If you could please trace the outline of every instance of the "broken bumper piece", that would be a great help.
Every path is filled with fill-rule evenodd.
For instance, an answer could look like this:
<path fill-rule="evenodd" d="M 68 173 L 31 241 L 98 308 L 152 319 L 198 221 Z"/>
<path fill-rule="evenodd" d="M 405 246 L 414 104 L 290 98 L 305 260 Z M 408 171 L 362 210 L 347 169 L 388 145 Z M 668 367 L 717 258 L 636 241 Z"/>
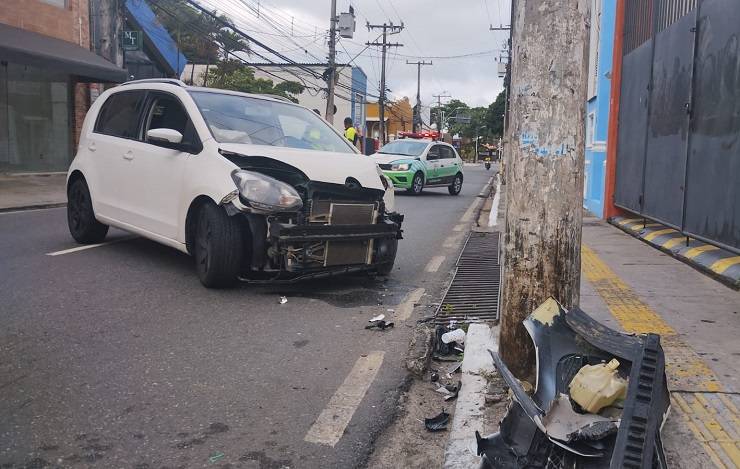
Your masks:
<path fill-rule="evenodd" d="M 531 398 L 495 352 L 491 352 L 495 365 L 512 392 L 512 401 L 507 413 L 501 422 L 499 432 L 484 439 L 476 432 L 477 452 L 482 457 L 481 468 L 513 469 L 518 468 L 667 468 L 659 433 L 669 409 L 670 403 L 665 374 L 665 359 L 658 334 L 638 336 L 624 334 L 605 327 L 577 308 L 567 311 L 553 299 L 549 299 L 523 321 L 537 352 L 537 384 Z M 583 366 L 606 362 L 617 357 L 621 364 L 619 372 L 629 377 L 626 398 L 620 404 L 608 407 L 597 414 L 586 413 L 573 404 L 569 394 L 569 383 Z"/>

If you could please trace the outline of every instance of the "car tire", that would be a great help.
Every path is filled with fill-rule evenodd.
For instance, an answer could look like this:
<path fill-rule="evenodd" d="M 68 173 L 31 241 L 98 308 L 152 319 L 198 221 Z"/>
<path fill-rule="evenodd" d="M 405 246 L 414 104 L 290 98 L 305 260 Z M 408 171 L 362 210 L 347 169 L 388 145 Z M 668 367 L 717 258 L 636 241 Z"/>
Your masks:
<path fill-rule="evenodd" d="M 461 191 L 463 182 L 463 177 L 461 173 L 458 173 L 455 177 L 451 185 L 449 187 L 448 185 L 448 190 L 449 194 L 454 196 L 458 195 Z"/>
<path fill-rule="evenodd" d="M 408 192 L 414 195 L 418 195 L 422 192 L 424 184 L 424 177 L 422 172 L 418 170 L 415 174 L 412 180 L 411 186 L 408 190 Z"/>
<path fill-rule="evenodd" d="M 78 243 L 85 244 L 91 244 L 98 243 L 103 241 L 109 229 L 108 225 L 100 223 L 95 217 L 90 194 L 89 189 L 84 179 L 80 177 L 72 182 L 69 187 L 67 193 L 68 202 L 67 205 L 67 215 L 69 231 L 72 236 Z"/>
<path fill-rule="evenodd" d="M 376 271 L 379 276 L 387 276 L 391 274 L 393 269 L 397 251 L 398 244 L 398 240 L 395 238 L 391 244 L 390 253 L 388 256 L 391 260 L 377 265 Z"/>
<path fill-rule="evenodd" d="M 195 260 L 197 274 L 202 284 L 209 288 L 223 288 L 233 286 L 237 281 L 245 251 L 244 235 L 242 226 L 236 218 L 228 216 L 224 209 L 212 203 L 205 203 L 200 208 L 197 214 L 193 246 L 193 256 Z"/>

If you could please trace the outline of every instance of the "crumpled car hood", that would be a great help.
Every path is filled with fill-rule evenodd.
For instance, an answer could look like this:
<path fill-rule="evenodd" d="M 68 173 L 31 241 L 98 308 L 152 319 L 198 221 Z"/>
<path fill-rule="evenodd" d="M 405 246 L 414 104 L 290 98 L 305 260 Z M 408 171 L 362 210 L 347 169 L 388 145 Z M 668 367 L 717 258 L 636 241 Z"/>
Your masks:
<path fill-rule="evenodd" d="M 277 160 L 295 167 L 305 174 L 310 180 L 344 185 L 348 177 L 356 179 L 363 187 L 384 190 L 375 160 L 359 154 L 340 153 L 261 145 L 223 143 L 218 146 L 223 150 L 247 156 L 260 156 Z"/>
<path fill-rule="evenodd" d="M 370 156 L 375 160 L 376 163 L 381 164 L 386 164 L 401 160 L 413 160 L 417 157 L 401 155 L 384 154 L 376 153 Z"/>

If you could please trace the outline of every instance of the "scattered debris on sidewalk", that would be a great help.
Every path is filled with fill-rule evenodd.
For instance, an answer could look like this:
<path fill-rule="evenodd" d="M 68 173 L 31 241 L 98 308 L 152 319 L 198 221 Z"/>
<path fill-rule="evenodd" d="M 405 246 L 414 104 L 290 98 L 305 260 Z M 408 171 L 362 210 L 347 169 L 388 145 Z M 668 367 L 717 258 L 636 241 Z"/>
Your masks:
<path fill-rule="evenodd" d="M 279 304 L 284 304 L 288 302 L 287 297 L 285 296 L 281 296 L 279 300 Z"/>
<path fill-rule="evenodd" d="M 424 423 L 427 430 L 431 432 L 436 432 L 448 429 L 446 428 L 449 421 L 450 415 L 443 409 L 441 413 L 434 417 L 430 418 L 425 418 Z"/>
<path fill-rule="evenodd" d="M 465 331 L 459 328 L 442 334 L 441 339 L 443 343 L 448 344 L 454 342 L 458 344 L 463 344 L 465 340 Z"/>
<path fill-rule="evenodd" d="M 381 314 L 374 317 L 369 320 L 369 324 L 365 326 L 365 329 L 376 329 L 383 330 L 394 327 L 394 323 L 392 322 L 385 321 L 385 314 Z"/>
<path fill-rule="evenodd" d="M 530 397 L 520 381 L 515 378 L 496 352 L 490 351 L 494 363 L 511 391 L 512 400 L 496 434 L 483 439 L 476 431 L 477 451 L 482 457 L 481 468 L 495 468 L 504 469 L 546 467 L 555 468 L 578 467 L 620 467 L 667 468 L 659 433 L 670 406 L 665 374 L 665 360 L 659 336 L 652 334 L 637 336 L 619 333 L 600 324 L 578 308 L 567 311 L 551 297 L 523 321 L 537 352 L 537 380 L 534 392 Z"/>

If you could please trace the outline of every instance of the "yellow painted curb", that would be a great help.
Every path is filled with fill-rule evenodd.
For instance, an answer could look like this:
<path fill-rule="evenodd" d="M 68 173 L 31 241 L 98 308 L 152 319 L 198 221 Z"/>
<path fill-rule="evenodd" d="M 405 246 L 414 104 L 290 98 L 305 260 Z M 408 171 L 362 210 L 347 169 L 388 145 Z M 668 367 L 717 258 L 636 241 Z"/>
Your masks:
<path fill-rule="evenodd" d="M 713 263 L 710 267 L 711 270 L 718 274 L 722 274 L 730 267 L 737 264 L 740 264 L 740 256 L 734 256 L 726 258 L 717 261 Z"/>
<path fill-rule="evenodd" d="M 688 259 L 692 259 L 702 253 L 717 250 L 719 250 L 719 247 L 707 244 L 705 245 L 699 246 L 692 248 L 688 250 L 684 253 L 682 255 Z"/>
<path fill-rule="evenodd" d="M 646 241 L 651 241 L 656 238 L 663 235 L 677 232 L 674 229 L 668 228 L 666 229 L 665 229 L 654 231 L 650 233 L 643 237 Z"/>

